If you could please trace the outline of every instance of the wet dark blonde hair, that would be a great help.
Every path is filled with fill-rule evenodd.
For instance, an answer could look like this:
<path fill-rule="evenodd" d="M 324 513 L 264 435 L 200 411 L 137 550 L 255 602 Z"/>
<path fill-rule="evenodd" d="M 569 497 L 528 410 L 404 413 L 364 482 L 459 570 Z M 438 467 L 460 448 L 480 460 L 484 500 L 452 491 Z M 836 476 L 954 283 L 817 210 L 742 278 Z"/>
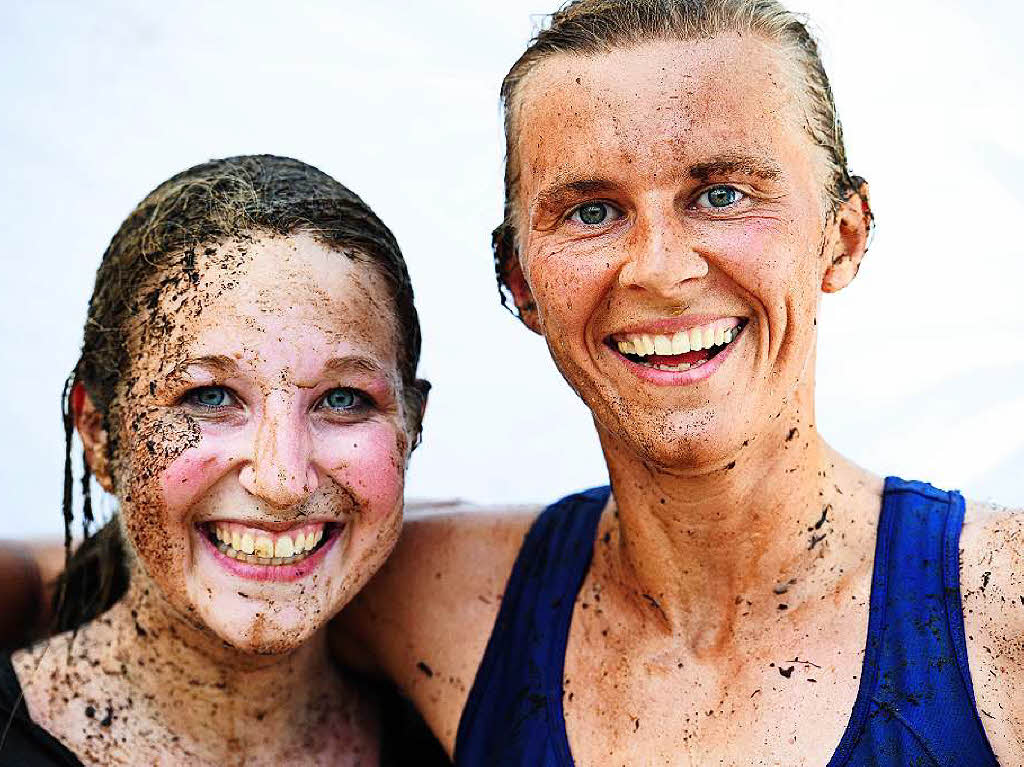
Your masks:
<path fill-rule="evenodd" d="M 88 309 L 81 356 L 65 386 L 62 404 L 66 444 L 63 505 L 67 562 L 57 589 L 55 632 L 72 629 L 91 619 L 116 602 L 127 586 L 124 551 L 115 517 L 95 534 L 90 488 L 91 470 L 85 462 L 81 479 L 83 543 L 71 554 L 74 483 L 70 457 L 74 418 L 69 399 L 74 384 L 82 384 L 100 415 L 109 437 L 108 458 L 116 457 L 118 430 L 111 428 L 111 410 L 131 368 L 128 344 L 128 329 L 134 317 L 149 316 L 159 303 L 162 292 L 183 290 L 201 280 L 196 268 L 196 253 L 233 238 L 259 232 L 287 235 L 306 230 L 327 245 L 376 269 L 385 279 L 391 293 L 396 320 L 398 364 L 403 383 L 404 407 L 412 447 L 418 442 L 428 383 L 415 377 L 422 341 L 407 267 L 394 235 L 357 195 L 322 171 L 298 160 L 270 155 L 249 155 L 210 161 L 173 176 L 148 194 L 123 222 L 102 257 Z"/>
<path fill-rule="evenodd" d="M 805 128 L 814 143 L 822 150 L 827 172 L 826 195 L 833 209 L 860 189 L 864 181 L 849 172 L 842 130 L 829 81 L 823 66 L 817 44 L 804 19 L 774 0 L 573 0 L 551 15 L 503 80 L 501 88 L 506 145 L 504 218 L 492 235 L 495 270 L 502 302 L 507 308 L 513 305 L 508 285 L 508 274 L 515 261 L 519 235 L 517 215 L 520 173 L 518 150 L 519 93 L 523 81 L 540 62 L 557 55 L 594 56 L 651 42 L 699 40 L 730 32 L 756 36 L 775 45 L 793 66 L 795 78 L 805 94 Z"/>

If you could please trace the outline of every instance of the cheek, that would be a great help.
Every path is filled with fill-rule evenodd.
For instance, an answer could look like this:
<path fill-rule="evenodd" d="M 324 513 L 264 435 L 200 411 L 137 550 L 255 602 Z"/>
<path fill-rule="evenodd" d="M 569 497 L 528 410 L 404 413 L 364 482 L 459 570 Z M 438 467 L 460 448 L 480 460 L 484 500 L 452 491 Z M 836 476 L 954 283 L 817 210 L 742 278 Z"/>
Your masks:
<path fill-rule="evenodd" d="M 322 440 L 318 448 L 318 463 L 326 468 L 332 479 L 343 487 L 350 487 L 363 502 L 361 519 L 368 523 L 374 523 L 393 513 L 401 502 L 404 489 L 405 449 L 404 433 L 389 424 L 372 423 L 346 429 L 340 434 Z"/>
<path fill-rule="evenodd" d="M 620 254 L 607 247 L 603 249 L 593 248 L 572 248 L 534 255 L 530 260 L 530 286 L 536 300 L 545 328 L 545 335 L 551 330 L 576 328 L 582 330 L 588 317 L 593 314 L 597 303 L 608 294 L 615 277 L 615 265 L 620 261 Z"/>
<path fill-rule="evenodd" d="M 801 317 L 814 312 L 820 289 L 819 258 L 822 244 L 820 230 L 812 227 L 801 228 L 784 221 L 769 219 L 753 219 L 731 226 L 708 227 L 700 239 L 699 249 L 734 282 L 761 303 L 769 317 L 782 312 L 789 314 L 795 311 Z M 797 221 L 808 221 L 806 217 L 796 217 Z"/>
<path fill-rule="evenodd" d="M 231 437 L 204 432 L 195 446 L 183 452 L 165 468 L 160 477 L 164 502 L 170 513 L 187 510 L 238 461 L 238 457 L 245 454 L 244 438 L 237 435 Z"/>
<path fill-rule="evenodd" d="M 201 440 L 197 425 L 189 419 L 169 417 L 159 409 L 130 415 L 123 420 L 119 452 L 122 457 L 118 461 L 118 495 L 122 520 L 130 542 L 150 574 L 157 577 L 170 575 L 186 553 L 187 543 L 174 522 L 174 514 L 167 501 L 166 479 L 173 467 L 180 463 Z"/>

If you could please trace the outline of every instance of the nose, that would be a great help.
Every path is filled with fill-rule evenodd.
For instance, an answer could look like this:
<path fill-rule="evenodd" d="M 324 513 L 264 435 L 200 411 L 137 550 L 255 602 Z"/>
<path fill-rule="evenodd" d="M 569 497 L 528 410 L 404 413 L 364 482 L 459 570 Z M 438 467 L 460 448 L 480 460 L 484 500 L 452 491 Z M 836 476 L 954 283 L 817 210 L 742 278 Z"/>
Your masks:
<path fill-rule="evenodd" d="M 286 509 L 298 505 L 316 491 L 319 483 L 318 473 L 312 459 L 312 440 L 308 423 L 301 408 L 282 393 L 276 392 L 266 399 L 265 411 L 257 426 L 250 459 L 242 468 L 238 480 L 247 491 L 277 509 Z"/>
<path fill-rule="evenodd" d="M 680 298 L 692 281 L 707 276 L 709 268 L 707 260 L 694 248 L 694 238 L 674 206 L 666 206 L 665 210 L 657 209 L 644 213 L 638 217 L 627 241 L 628 259 L 619 271 L 619 282 L 624 287 L 645 290 L 659 297 L 675 300 Z"/>

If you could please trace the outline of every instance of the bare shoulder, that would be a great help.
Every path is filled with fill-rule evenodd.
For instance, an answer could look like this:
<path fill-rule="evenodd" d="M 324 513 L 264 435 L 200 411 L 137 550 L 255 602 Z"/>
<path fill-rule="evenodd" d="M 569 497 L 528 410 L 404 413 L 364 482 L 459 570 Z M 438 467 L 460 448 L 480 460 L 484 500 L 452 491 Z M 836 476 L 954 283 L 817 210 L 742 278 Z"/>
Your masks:
<path fill-rule="evenodd" d="M 68 706 L 70 700 L 84 695 L 91 686 L 89 682 L 90 674 L 82 668 L 94 659 L 88 649 L 92 644 L 91 627 L 87 626 L 77 634 L 69 632 L 42 640 L 28 648 L 15 652 L 11 659 L 30 717 L 39 725 L 64 740 L 65 735 L 84 725 L 84 706 Z"/>
<path fill-rule="evenodd" d="M 480 507 L 458 502 L 420 502 L 407 504 L 405 526 L 396 549 L 381 570 L 346 610 L 337 628 L 358 644 L 365 655 L 409 696 L 450 752 L 453 746 L 459 718 L 498 611 L 507 580 L 520 547 L 541 507 Z"/>
<path fill-rule="evenodd" d="M 961 555 L 961 589 L 966 603 L 969 598 L 983 611 L 994 607 L 1005 620 L 1018 621 L 1024 627 L 1024 577 L 1024 510 L 1005 507 L 996 504 L 968 501 L 960 543 Z M 1008 611 L 1006 603 L 1011 593 L 1018 609 Z"/>
<path fill-rule="evenodd" d="M 969 501 L 961 538 L 961 588 L 970 672 L 981 718 L 997 756 L 1003 764 L 1024 763 L 1024 701 L 1018 692 L 1024 685 L 1024 510 L 1001 507 L 996 505 Z"/>

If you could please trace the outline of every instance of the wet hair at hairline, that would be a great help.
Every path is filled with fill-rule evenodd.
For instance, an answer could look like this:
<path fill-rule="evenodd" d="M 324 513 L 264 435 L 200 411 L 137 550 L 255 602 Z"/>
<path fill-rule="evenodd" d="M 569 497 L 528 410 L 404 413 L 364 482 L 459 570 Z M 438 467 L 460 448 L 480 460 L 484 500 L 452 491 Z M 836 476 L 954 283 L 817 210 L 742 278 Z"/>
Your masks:
<path fill-rule="evenodd" d="M 421 434 L 421 415 L 430 384 L 416 377 L 421 345 L 420 327 L 406 264 L 393 234 L 358 196 L 323 172 L 301 161 L 271 155 L 252 155 L 213 160 L 175 175 L 148 194 L 124 221 L 103 255 L 89 304 L 81 356 L 65 386 L 61 401 L 66 444 L 63 505 L 67 559 L 56 593 L 54 632 L 80 627 L 117 601 L 127 586 L 125 554 L 115 517 L 95 534 L 90 488 L 91 470 L 86 462 L 81 480 L 83 543 L 71 553 L 74 484 L 70 458 L 74 419 L 69 398 L 74 384 L 81 382 L 101 416 L 109 438 L 108 458 L 116 456 L 118 430 L 111 428 L 110 413 L 130 366 L 127 332 L 132 317 L 156 309 L 162 289 L 200 281 L 196 268 L 197 253 L 229 240 L 261 232 L 284 235 L 308 231 L 327 246 L 370 265 L 383 276 L 390 290 L 396 319 L 398 364 L 403 384 L 404 408 L 413 448 Z"/>
<path fill-rule="evenodd" d="M 806 96 L 805 128 L 814 143 L 822 150 L 829 178 L 825 192 L 835 211 L 840 203 L 862 188 L 864 181 L 849 172 L 843 135 L 831 89 L 816 42 L 804 21 L 776 0 L 573 0 L 549 17 L 547 26 L 539 31 L 505 77 L 501 87 L 506 145 L 504 219 L 491 235 L 496 278 L 503 305 L 515 313 L 507 278 L 517 256 L 519 231 L 516 218 L 520 173 L 517 149 L 520 87 L 531 71 L 544 60 L 559 55 L 594 56 L 655 41 L 707 39 L 725 32 L 755 35 L 777 46 L 793 65 Z"/>

